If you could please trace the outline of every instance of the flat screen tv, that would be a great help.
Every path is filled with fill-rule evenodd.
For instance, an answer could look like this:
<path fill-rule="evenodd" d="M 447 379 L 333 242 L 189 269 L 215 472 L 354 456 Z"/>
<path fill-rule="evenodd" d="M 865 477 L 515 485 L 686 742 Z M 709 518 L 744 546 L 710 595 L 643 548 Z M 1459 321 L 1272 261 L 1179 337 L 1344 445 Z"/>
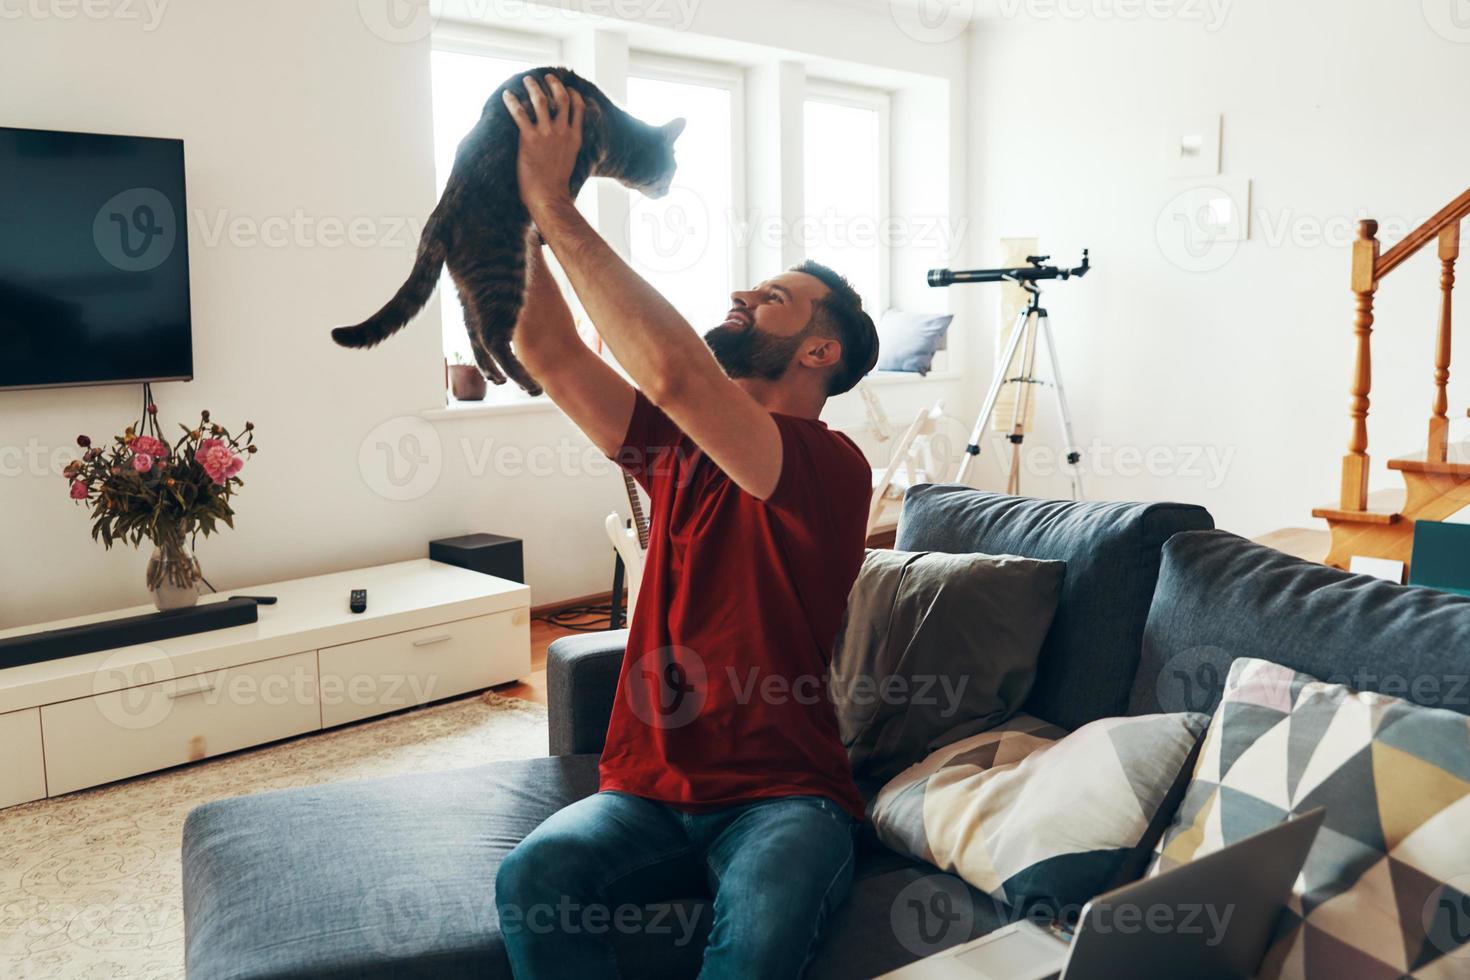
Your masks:
<path fill-rule="evenodd" d="M 0 128 L 0 388 L 29 388 L 190 379 L 193 375 L 184 156 L 181 140 Z"/>

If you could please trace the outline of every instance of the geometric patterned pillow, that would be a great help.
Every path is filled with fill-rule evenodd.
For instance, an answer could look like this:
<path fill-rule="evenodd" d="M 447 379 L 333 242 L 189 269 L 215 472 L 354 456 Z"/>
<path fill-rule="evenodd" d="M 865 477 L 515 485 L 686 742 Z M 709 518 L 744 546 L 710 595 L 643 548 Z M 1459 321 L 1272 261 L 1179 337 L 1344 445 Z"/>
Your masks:
<path fill-rule="evenodd" d="M 1161 839 L 1149 874 L 1160 873 L 1316 807 L 1325 807 L 1325 818 L 1258 974 L 1264 978 L 1429 978 L 1470 976 L 1470 732 L 1470 718 L 1449 710 L 1425 708 L 1400 699 L 1329 684 L 1268 661 L 1235 659 L 1177 817 Z"/>
<path fill-rule="evenodd" d="M 1053 918 L 1072 918 L 1088 900 L 1108 889 L 1135 855 L 1162 802 L 1179 779 L 1210 718 L 1204 714 L 1190 713 L 1101 719 L 1071 733 L 1024 714 L 997 727 L 940 748 L 887 783 L 870 804 L 869 814 L 878 838 L 891 849 L 938 866 L 1013 908 Z"/>

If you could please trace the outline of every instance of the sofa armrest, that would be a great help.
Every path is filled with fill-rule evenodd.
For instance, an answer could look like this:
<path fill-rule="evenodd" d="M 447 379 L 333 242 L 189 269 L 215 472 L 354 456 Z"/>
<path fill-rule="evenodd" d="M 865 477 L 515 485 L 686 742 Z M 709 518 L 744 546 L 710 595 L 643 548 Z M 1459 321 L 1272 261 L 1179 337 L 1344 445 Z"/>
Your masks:
<path fill-rule="evenodd" d="M 601 752 L 613 704 L 628 632 L 624 629 L 562 637 L 548 647 L 547 662 L 549 753 L 553 756 Z"/>

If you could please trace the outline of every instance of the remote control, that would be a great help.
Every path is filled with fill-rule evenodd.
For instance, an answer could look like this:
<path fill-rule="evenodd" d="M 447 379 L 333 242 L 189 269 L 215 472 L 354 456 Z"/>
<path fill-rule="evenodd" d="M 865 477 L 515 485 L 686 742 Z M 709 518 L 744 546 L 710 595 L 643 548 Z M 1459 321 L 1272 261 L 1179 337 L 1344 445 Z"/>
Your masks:
<path fill-rule="evenodd" d="M 364 612 L 366 608 L 367 596 L 365 589 L 353 589 L 350 594 L 350 608 L 353 613 L 360 613 Z"/>

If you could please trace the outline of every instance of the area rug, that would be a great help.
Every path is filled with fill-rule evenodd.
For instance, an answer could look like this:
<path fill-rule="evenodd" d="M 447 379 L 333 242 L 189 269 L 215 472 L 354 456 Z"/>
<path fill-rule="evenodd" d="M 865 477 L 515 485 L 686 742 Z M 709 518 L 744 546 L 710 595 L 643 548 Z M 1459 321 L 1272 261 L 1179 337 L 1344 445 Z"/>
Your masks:
<path fill-rule="evenodd" d="M 193 807 L 212 800 L 298 786 L 471 766 L 498 760 L 544 756 L 548 750 L 545 706 L 487 693 L 316 734 L 82 792 L 0 810 L 0 977 L 16 980 L 63 977 L 67 980 L 161 979 L 183 977 L 180 841 L 184 818 Z"/>

